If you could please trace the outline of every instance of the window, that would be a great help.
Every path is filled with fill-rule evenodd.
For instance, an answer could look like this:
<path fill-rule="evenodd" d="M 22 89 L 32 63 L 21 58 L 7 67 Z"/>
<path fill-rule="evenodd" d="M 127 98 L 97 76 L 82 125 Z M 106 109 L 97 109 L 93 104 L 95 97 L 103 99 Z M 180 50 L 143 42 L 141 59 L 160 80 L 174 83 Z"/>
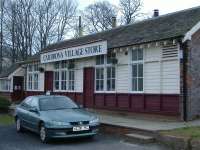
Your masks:
<path fill-rule="evenodd" d="M 103 91 L 104 89 L 104 68 L 96 68 L 96 91 Z"/>
<path fill-rule="evenodd" d="M 0 79 L 0 91 L 9 91 L 10 89 L 10 80 L 6 79 L 2 79 L 1 81 Z"/>
<path fill-rule="evenodd" d="M 114 91 L 115 89 L 115 67 L 107 67 L 107 91 Z"/>
<path fill-rule="evenodd" d="M 74 61 L 63 61 L 59 62 L 56 62 L 54 65 L 54 90 L 67 91 L 74 91 L 75 89 L 75 78 L 74 65 Z"/>
<path fill-rule="evenodd" d="M 69 72 L 69 86 L 68 90 L 69 90 L 73 91 L 74 89 L 75 79 L 74 70 L 70 69 Z"/>
<path fill-rule="evenodd" d="M 136 50 L 132 50 L 132 59 L 131 63 L 132 67 L 132 91 L 143 91 L 143 50 L 141 49 L 134 49 Z"/>
<path fill-rule="evenodd" d="M 27 81 L 28 85 L 27 86 L 28 90 L 39 90 L 39 68 L 38 64 L 31 64 L 33 65 L 28 65 L 27 74 Z"/>
<path fill-rule="evenodd" d="M 116 69 L 114 64 L 113 63 L 113 59 L 117 58 L 115 53 L 112 53 L 108 55 L 107 56 L 103 55 L 96 56 L 96 71 L 95 75 L 96 91 L 115 91 Z"/>

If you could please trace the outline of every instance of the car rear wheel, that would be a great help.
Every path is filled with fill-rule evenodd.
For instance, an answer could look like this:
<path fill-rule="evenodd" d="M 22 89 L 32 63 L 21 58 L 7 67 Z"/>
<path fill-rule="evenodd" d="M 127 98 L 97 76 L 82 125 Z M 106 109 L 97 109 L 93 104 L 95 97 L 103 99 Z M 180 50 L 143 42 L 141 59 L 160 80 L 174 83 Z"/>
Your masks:
<path fill-rule="evenodd" d="M 23 131 L 23 127 L 21 125 L 21 121 L 18 117 L 16 120 L 16 128 L 17 132 L 22 132 Z"/>
<path fill-rule="evenodd" d="M 47 131 L 44 125 L 45 124 L 41 124 L 40 129 L 40 139 L 43 143 L 47 143 L 48 141 L 47 135 Z"/>

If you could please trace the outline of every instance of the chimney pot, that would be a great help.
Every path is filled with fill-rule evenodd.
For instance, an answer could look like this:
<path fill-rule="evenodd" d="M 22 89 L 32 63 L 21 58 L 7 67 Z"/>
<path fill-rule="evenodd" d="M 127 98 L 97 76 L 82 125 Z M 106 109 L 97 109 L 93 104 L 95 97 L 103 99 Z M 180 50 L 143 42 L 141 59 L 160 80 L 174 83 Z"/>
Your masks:
<path fill-rule="evenodd" d="M 78 32 L 79 36 L 80 37 L 81 37 L 83 33 L 81 32 L 83 32 L 82 29 L 82 25 L 81 16 L 79 16 L 79 23 L 78 30 L 79 34 Z"/>
<path fill-rule="evenodd" d="M 155 8 L 153 17 L 158 17 L 159 15 L 159 11 L 160 10 L 156 9 Z"/>

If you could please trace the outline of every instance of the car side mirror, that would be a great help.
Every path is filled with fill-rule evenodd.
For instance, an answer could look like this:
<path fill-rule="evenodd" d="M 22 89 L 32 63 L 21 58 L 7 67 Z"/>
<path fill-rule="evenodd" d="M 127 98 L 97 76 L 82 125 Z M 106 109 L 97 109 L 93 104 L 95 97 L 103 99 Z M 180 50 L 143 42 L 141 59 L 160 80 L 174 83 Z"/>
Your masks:
<path fill-rule="evenodd" d="M 38 109 L 34 107 L 32 108 L 30 108 L 29 111 L 31 112 L 38 113 Z"/>

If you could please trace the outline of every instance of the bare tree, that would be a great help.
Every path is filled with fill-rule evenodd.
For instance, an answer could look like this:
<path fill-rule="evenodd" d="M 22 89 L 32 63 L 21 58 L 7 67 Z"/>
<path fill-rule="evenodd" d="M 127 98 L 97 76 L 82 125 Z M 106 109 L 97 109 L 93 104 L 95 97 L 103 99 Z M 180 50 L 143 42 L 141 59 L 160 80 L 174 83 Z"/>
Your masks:
<path fill-rule="evenodd" d="M 5 4 L 5 0 L 1 0 L 0 5 L 0 14 L 1 12 L 0 17 L 1 17 L 0 20 L 0 74 L 2 72 L 3 62 L 3 35 L 4 37 L 3 32 L 3 27 L 4 15 L 4 11 L 5 7 L 4 9 Z"/>
<path fill-rule="evenodd" d="M 108 29 L 112 28 L 112 17 L 118 16 L 117 15 L 117 11 L 114 5 L 110 4 L 108 1 L 101 1 L 90 5 L 84 10 L 83 15 L 85 19 L 84 18 L 86 25 L 87 23 L 87 28 L 90 33 L 103 31 Z"/>
<path fill-rule="evenodd" d="M 38 38 L 40 45 L 40 49 L 42 49 L 44 48 L 55 39 L 56 34 L 54 30 L 55 30 L 54 26 L 57 20 L 57 19 L 59 12 L 56 0 L 41 0 L 39 3 L 37 10 L 38 17 L 37 15 L 38 23 L 38 25 L 37 30 L 39 35 Z"/>
<path fill-rule="evenodd" d="M 120 0 L 120 10 L 122 14 L 122 23 L 124 24 L 128 24 L 134 22 L 136 18 L 140 16 L 142 14 L 140 13 L 142 6 L 142 4 L 141 0 Z"/>
<path fill-rule="evenodd" d="M 62 0 L 61 2 L 60 0 L 59 6 L 59 10 L 60 10 L 58 15 L 56 23 L 57 29 L 57 41 L 60 41 L 64 39 L 64 35 L 68 34 L 67 33 L 71 28 L 71 23 L 72 25 L 75 20 L 75 16 L 77 11 L 77 6 L 78 6 L 76 2 L 77 1 L 66 0 Z"/>

